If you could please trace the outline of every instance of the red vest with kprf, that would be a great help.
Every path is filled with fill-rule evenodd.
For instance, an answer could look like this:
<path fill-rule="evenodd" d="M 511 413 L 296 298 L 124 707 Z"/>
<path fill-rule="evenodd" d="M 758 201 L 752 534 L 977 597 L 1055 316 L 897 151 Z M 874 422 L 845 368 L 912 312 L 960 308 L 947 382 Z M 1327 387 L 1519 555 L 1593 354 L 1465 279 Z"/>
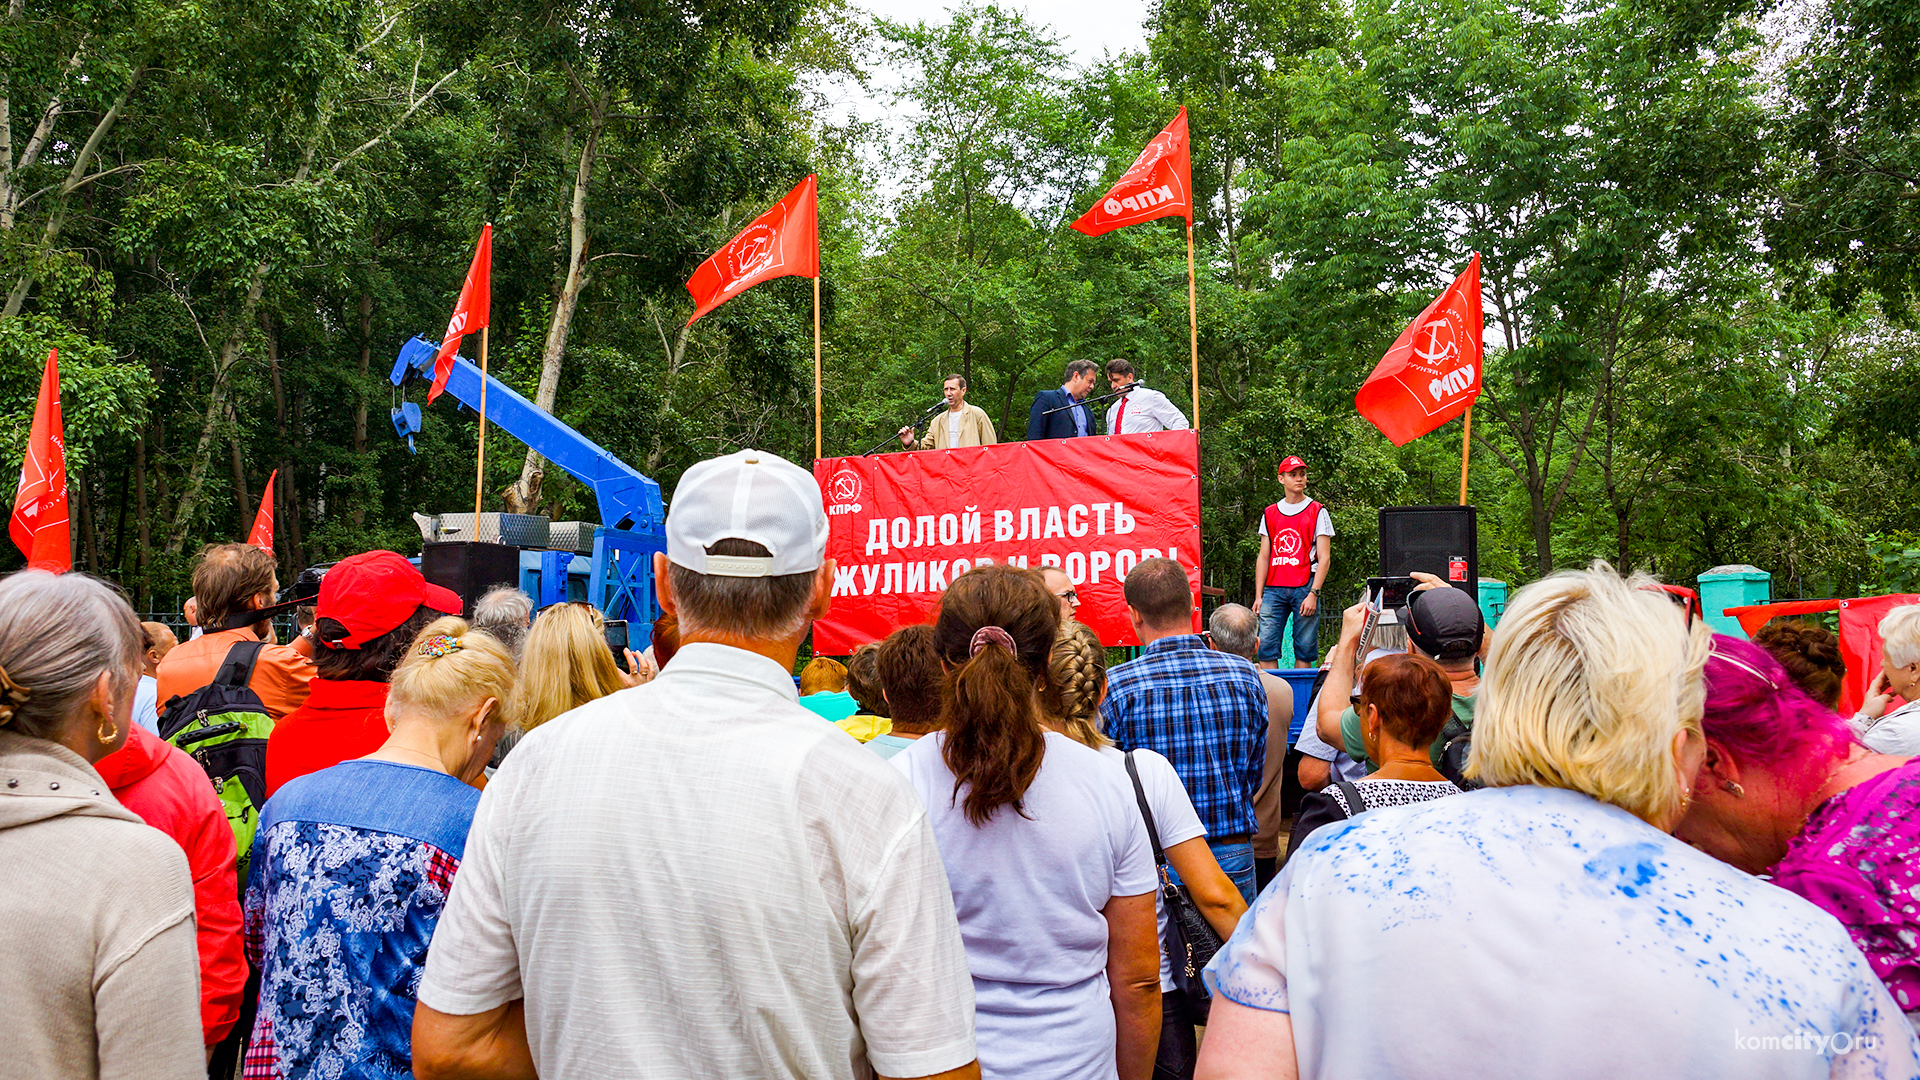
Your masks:
<path fill-rule="evenodd" d="M 1265 523 L 1269 540 L 1270 558 L 1265 585 L 1281 587 L 1299 587 L 1309 583 L 1311 576 L 1311 560 L 1317 524 L 1321 509 L 1317 501 L 1309 500 L 1304 510 L 1294 515 L 1283 514 L 1276 503 L 1265 509 Z"/>

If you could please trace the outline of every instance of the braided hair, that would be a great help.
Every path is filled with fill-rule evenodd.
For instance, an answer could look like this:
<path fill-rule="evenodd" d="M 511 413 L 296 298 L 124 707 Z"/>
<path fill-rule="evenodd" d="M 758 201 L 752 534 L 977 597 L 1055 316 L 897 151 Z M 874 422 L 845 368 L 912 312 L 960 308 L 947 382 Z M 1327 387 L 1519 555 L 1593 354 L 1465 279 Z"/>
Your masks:
<path fill-rule="evenodd" d="M 1049 659 L 1050 709 L 1059 722 L 1061 733 L 1096 750 L 1111 743 L 1100 731 L 1100 705 L 1106 686 L 1106 651 L 1090 628 L 1074 619 L 1063 622 L 1053 644 Z"/>

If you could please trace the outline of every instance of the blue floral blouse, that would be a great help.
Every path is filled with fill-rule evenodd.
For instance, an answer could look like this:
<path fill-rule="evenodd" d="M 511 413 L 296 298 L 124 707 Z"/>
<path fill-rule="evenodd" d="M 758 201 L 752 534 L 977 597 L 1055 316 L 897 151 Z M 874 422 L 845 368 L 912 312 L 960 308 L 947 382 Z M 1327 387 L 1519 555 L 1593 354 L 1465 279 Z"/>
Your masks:
<path fill-rule="evenodd" d="M 243 1073 L 246 1080 L 283 1080 L 410 1077 L 412 1013 L 430 942 L 458 867 L 480 792 L 444 773 L 389 762 L 354 760 L 288 782 L 263 809 L 245 899 L 247 955 L 261 976 L 260 1001 Z"/>

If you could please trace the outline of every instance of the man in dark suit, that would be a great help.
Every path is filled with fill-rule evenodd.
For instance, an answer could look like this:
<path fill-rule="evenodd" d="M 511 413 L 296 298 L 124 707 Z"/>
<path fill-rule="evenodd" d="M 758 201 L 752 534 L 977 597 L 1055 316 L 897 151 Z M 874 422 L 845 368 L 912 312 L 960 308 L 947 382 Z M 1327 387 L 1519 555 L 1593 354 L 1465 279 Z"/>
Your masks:
<path fill-rule="evenodd" d="M 1083 403 L 1093 387 L 1098 369 L 1090 360 L 1074 360 L 1067 365 L 1062 388 L 1043 391 L 1036 396 L 1031 406 L 1026 441 L 1097 434 L 1093 411 Z M 1074 407 L 1046 415 L 1051 411 L 1069 405 Z"/>

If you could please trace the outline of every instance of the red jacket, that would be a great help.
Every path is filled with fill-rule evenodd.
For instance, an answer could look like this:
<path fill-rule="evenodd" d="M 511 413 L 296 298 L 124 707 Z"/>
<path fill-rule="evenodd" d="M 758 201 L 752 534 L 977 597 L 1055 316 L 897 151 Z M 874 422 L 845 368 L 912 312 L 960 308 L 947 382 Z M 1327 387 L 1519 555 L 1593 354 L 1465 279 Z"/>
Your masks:
<path fill-rule="evenodd" d="M 268 740 L 266 764 L 266 793 L 270 799 L 287 781 L 375 752 L 390 736 L 384 717 L 389 685 L 383 682 L 313 679 L 306 703 L 277 721 Z"/>
<path fill-rule="evenodd" d="M 186 854 L 194 884 L 204 1044 L 218 1043 L 237 1021 L 248 970 L 243 953 L 243 922 L 236 892 L 236 842 L 222 805 L 201 766 L 182 751 L 135 724 L 122 749 L 98 761 L 94 767 L 123 806 L 175 840 Z"/>

